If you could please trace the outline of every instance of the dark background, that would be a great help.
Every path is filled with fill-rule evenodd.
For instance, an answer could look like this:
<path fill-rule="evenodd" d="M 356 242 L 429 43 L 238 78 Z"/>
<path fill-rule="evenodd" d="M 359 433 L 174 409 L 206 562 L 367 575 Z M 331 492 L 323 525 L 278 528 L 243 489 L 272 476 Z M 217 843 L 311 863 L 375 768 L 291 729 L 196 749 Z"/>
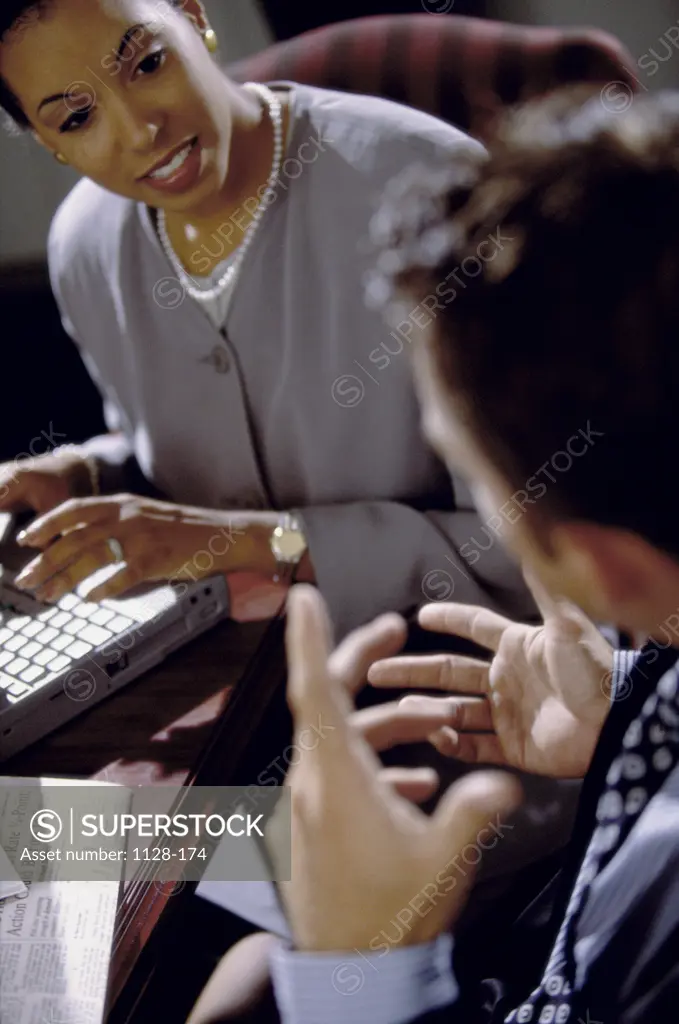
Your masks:
<path fill-rule="evenodd" d="M 3 399 L 0 405 L 0 461 L 13 460 L 33 447 L 33 453 L 43 452 L 46 443 L 40 432 L 57 432 L 60 443 L 77 443 L 104 430 L 100 399 L 83 366 L 75 348 L 63 331 L 49 286 L 46 265 L 36 265 L 0 268 L 0 307 L 2 311 L 4 368 L 3 379 Z M 316 4 L 291 0 L 259 0 L 276 38 L 285 39 L 321 25 L 373 14 L 432 12 L 442 0 L 426 0 L 426 8 L 417 0 L 329 0 Z M 454 14 L 484 14 L 485 0 L 455 0 Z M 11 201 L 11 197 L 1 196 L 2 201 Z"/>
<path fill-rule="evenodd" d="M 279 39 L 286 39 L 325 24 L 376 14 L 421 13 L 425 10 L 429 13 L 435 12 L 438 6 L 445 7 L 444 0 L 427 0 L 425 7 L 417 0 L 371 0 L 330 0 L 319 4 L 303 3 L 294 3 L 289 0 L 260 0 L 260 5 L 266 14 L 275 36 Z M 485 15 L 486 0 L 455 0 L 453 12 L 458 15 Z"/>

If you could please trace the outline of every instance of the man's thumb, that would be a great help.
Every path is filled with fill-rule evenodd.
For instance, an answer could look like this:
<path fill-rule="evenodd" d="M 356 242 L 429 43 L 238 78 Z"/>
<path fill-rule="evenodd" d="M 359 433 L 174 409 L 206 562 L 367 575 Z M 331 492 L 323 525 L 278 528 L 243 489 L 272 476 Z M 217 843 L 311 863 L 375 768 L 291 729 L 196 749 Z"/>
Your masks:
<path fill-rule="evenodd" d="M 433 822 L 444 853 L 461 852 L 470 845 L 478 848 L 479 855 L 475 863 L 480 862 L 483 851 L 495 847 L 504 836 L 504 826 L 523 799 L 523 792 L 517 780 L 510 773 L 494 771 L 474 771 L 451 786 L 441 799 L 434 815 Z"/>

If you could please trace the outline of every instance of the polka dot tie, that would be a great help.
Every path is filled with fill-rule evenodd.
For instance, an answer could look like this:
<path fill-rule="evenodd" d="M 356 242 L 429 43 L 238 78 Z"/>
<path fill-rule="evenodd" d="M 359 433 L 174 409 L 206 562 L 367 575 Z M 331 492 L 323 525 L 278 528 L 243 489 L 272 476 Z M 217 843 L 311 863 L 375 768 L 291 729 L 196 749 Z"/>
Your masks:
<path fill-rule="evenodd" d="M 624 736 L 621 751 L 611 765 L 606 780 L 606 786 L 597 805 L 597 824 L 570 898 L 567 910 L 540 985 L 525 1002 L 506 1018 L 507 1024 L 561 1024 L 571 1019 L 575 961 L 574 948 L 577 925 L 588 898 L 593 881 L 621 846 L 646 805 L 659 789 L 679 759 L 679 726 L 678 675 L 673 667 L 661 679 L 655 691 L 648 697 L 639 716 L 631 722 Z"/>

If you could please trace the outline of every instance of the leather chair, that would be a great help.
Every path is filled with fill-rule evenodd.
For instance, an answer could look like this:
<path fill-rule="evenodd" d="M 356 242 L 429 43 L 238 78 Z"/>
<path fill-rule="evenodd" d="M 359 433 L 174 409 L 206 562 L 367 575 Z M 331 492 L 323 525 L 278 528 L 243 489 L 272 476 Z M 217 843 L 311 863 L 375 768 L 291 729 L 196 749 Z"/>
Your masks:
<path fill-rule="evenodd" d="M 258 54 L 232 64 L 226 70 L 236 82 L 287 80 L 350 92 L 377 95 L 412 106 L 445 119 L 485 142 L 490 137 L 495 120 L 505 106 L 537 97 L 568 83 L 617 83 L 617 93 L 635 91 L 634 62 L 627 50 L 611 35 L 593 28 L 554 28 L 512 25 L 478 18 L 425 14 L 381 15 L 332 24 L 273 45 Z"/>

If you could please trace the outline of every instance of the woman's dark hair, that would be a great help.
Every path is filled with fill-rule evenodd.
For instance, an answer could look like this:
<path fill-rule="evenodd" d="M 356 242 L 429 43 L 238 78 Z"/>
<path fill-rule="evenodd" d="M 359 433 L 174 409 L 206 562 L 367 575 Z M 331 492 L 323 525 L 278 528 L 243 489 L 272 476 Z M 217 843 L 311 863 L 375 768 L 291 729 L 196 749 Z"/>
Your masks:
<path fill-rule="evenodd" d="M 46 16 L 56 0 L 0 0 L 0 44 L 13 33 L 19 33 Z M 24 112 L 18 99 L 0 75 L 0 106 L 7 115 L 6 126 L 11 133 L 31 128 L 31 122 Z M 184 6 L 184 0 L 167 0 L 171 5 L 180 8 Z"/>
<path fill-rule="evenodd" d="M 18 32 L 43 17 L 52 0 L 4 0 L 0 9 L 0 43 L 4 42 L 7 36 L 14 32 Z M 7 126 L 10 130 L 23 129 L 29 129 L 31 124 L 14 93 L 0 76 L 0 105 L 6 113 L 9 119 Z"/>
<path fill-rule="evenodd" d="M 410 330 L 413 342 L 426 344 L 445 387 L 482 449 L 513 489 L 527 497 L 525 511 L 540 534 L 546 523 L 579 519 L 633 531 L 678 558 L 679 552 L 677 448 L 679 441 L 679 93 L 634 96 L 604 89 L 563 93 L 512 115 L 489 153 L 460 153 L 443 172 L 421 169 L 394 188 L 374 223 L 374 237 L 381 251 L 373 287 L 374 300 L 404 320 L 414 309 L 431 320 L 426 331 Z"/>

